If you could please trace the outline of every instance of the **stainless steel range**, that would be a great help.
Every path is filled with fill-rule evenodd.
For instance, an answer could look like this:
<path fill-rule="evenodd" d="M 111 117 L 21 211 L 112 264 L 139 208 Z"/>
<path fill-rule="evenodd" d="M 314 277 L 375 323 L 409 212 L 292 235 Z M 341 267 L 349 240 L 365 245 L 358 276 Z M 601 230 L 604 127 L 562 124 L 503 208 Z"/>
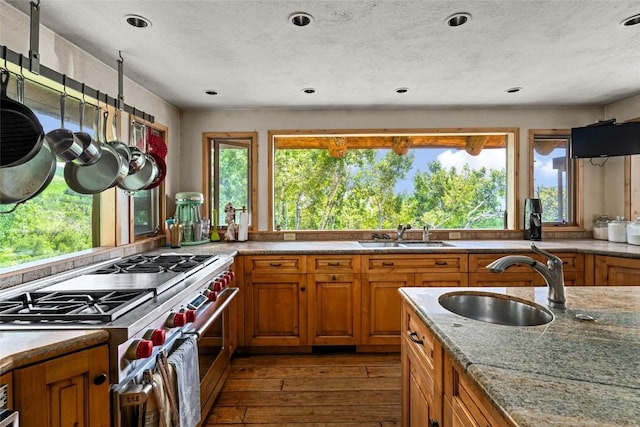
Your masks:
<path fill-rule="evenodd" d="M 110 357 L 109 361 L 112 390 L 119 395 L 141 379 L 143 371 L 153 368 L 159 355 L 169 350 L 176 340 L 191 335 L 202 336 L 215 319 L 220 318 L 238 291 L 233 285 L 232 257 L 224 255 L 173 254 L 137 255 L 108 262 L 86 269 L 79 275 L 66 279 L 41 280 L 30 286 L 0 293 L 0 330 L 57 329 L 104 329 L 110 333 L 109 349 Z"/>

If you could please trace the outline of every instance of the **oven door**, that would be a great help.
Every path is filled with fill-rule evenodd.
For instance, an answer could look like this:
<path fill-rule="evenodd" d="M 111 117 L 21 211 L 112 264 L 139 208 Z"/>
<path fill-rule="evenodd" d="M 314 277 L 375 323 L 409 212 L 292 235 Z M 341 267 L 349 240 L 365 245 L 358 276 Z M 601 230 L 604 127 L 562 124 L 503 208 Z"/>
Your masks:
<path fill-rule="evenodd" d="M 217 300 L 198 314 L 198 319 L 193 323 L 194 328 L 185 333 L 196 333 L 198 337 L 198 353 L 200 381 L 200 399 L 203 416 L 210 410 L 228 374 L 230 363 L 230 325 L 232 321 L 231 302 L 239 291 L 239 288 L 226 288 L 219 296 Z"/>

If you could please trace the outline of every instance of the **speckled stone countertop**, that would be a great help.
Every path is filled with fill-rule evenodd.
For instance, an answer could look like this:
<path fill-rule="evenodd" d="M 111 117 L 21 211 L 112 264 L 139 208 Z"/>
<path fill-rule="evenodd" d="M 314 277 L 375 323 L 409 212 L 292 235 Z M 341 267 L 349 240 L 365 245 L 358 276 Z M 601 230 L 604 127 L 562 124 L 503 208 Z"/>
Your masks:
<path fill-rule="evenodd" d="M 82 330 L 58 330 L 54 331 L 40 330 L 38 331 L 0 331 L 0 375 L 10 370 L 35 363 L 107 342 L 109 338 L 109 332 L 101 330 L 86 331 Z"/>
<path fill-rule="evenodd" d="M 530 327 L 515 327 L 491 324 L 461 317 L 444 309 L 438 302 L 438 297 L 447 292 L 461 290 L 453 288 L 401 288 L 400 292 L 451 354 L 482 387 L 496 407 L 520 427 L 560 426 L 640 426 L 640 287 L 567 287 L 566 292 L 567 301 L 565 310 L 553 309 L 554 320 L 546 325 Z M 534 288 L 466 288 L 504 294 L 533 301 L 546 307 L 547 287 Z M 581 321 L 576 318 L 577 313 L 592 316 L 595 321 Z"/>
<path fill-rule="evenodd" d="M 530 253 L 531 241 L 521 240 L 450 240 L 445 242 L 453 246 L 421 248 L 420 247 L 368 248 L 363 247 L 356 241 L 277 241 L 213 242 L 205 244 L 192 246 L 183 246 L 179 249 L 167 248 L 157 248 L 151 253 L 180 252 L 200 254 L 213 254 L 222 253 L 254 255 L 301 254 L 309 253 L 322 254 L 367 254 L 433 253 L 483 253 L 503 251 Z M 600 240 L 572 240 L 551 240 L 536 242 L 536 246 L 542 249 L 554 251 L 575 251 L 605 255 L 640 258 L 640 245 L 633 245 L 622 243 L 616 243 Z"/>

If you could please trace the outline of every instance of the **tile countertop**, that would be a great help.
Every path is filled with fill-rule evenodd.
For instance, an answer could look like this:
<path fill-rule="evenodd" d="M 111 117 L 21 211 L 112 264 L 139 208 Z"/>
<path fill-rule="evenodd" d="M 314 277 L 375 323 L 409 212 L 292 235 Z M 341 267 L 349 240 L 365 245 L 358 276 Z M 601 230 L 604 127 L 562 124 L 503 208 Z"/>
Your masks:
<path fill-rule="evenodd" d="M 107 342 L 109 338 L 109 332 L 101 330 L 86 331 L 82 330 L 35 330 L 33 331 L 0 331 L 0 375 L 10 370 L 70 353 L 76 351 L 81 350 Z"/>
<path fill-rule="evenodd" d="M 553 309 L 555 319 L 547 325 L 528 327 L 516 327 L 491 324 L 461 317 L 442 308 L 438 302 L 438 297 L 447 292 L 461 290 L 454 288 L 400 288 L 400 294 L 414 309 L 452 355 L 480 385 L 497 408 L 521 427 L 558 426 L 640 426 L 640 287 L 617 287 L 597 288 L 567 287 L 566 292 L 567 301 L 565 310 Z M 469 288 L 510 295 L 533 301 L 546 307 L 547 287 L 533 288 Z M 575 318 L 578 313 L 592 316 L 596 321 L 582 321 Z"/>
<path fill-rule="evenodd" d="M 450 240 L 446 242 L 454 246 L 421 248 L 417 247 L 403 248 L 367 248 L 360 246 L 357 241 L 261 241 L 227 242 L 223 241 L 191 246 L 183 246 L 177 249 L 166 247 L 157 248 L 149 253 L 160 253 L 173 252 L 203 254 L 225 253 L 230 254 L 255 255 L 300 254 L 310 253 L 319 254 L 368 254 L 433 253 L 453 253 L 457 252 L 470 253 L 484 253 L 508 250 L 514 252 L 531 253 L 530 246 L 531 242 L 524 240 Z M 616 243 L 600 240 L 566 240 L 550 240 L 535 242 L 539 248 L 552 251 L 575 251 L 605 255 L 640 258 L 640 245 L 632 245 L 624 243 Z"/>

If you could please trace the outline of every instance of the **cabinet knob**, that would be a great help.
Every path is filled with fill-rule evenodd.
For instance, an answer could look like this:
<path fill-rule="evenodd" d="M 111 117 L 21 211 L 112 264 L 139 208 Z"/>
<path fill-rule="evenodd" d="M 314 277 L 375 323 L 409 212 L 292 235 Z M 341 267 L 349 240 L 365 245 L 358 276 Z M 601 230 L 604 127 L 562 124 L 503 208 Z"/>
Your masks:
<path fill-rule="evenodd" d="M 439 422 L 437 420 L 429 419 L 428 422 L 428 427 L 439 427 Z"/>
<path fill-rule="evenodd" d="M 304 286 L 300 288 L 300 291 L 305 291 L 306 289 Z"/>
<path fill-rule="evenodd" d="M 100 373 L 102 374 L 98 374 L 93 380 L 94 385 L 98 386 L 104 384 L 108 378 L 106 373 Z"/>

